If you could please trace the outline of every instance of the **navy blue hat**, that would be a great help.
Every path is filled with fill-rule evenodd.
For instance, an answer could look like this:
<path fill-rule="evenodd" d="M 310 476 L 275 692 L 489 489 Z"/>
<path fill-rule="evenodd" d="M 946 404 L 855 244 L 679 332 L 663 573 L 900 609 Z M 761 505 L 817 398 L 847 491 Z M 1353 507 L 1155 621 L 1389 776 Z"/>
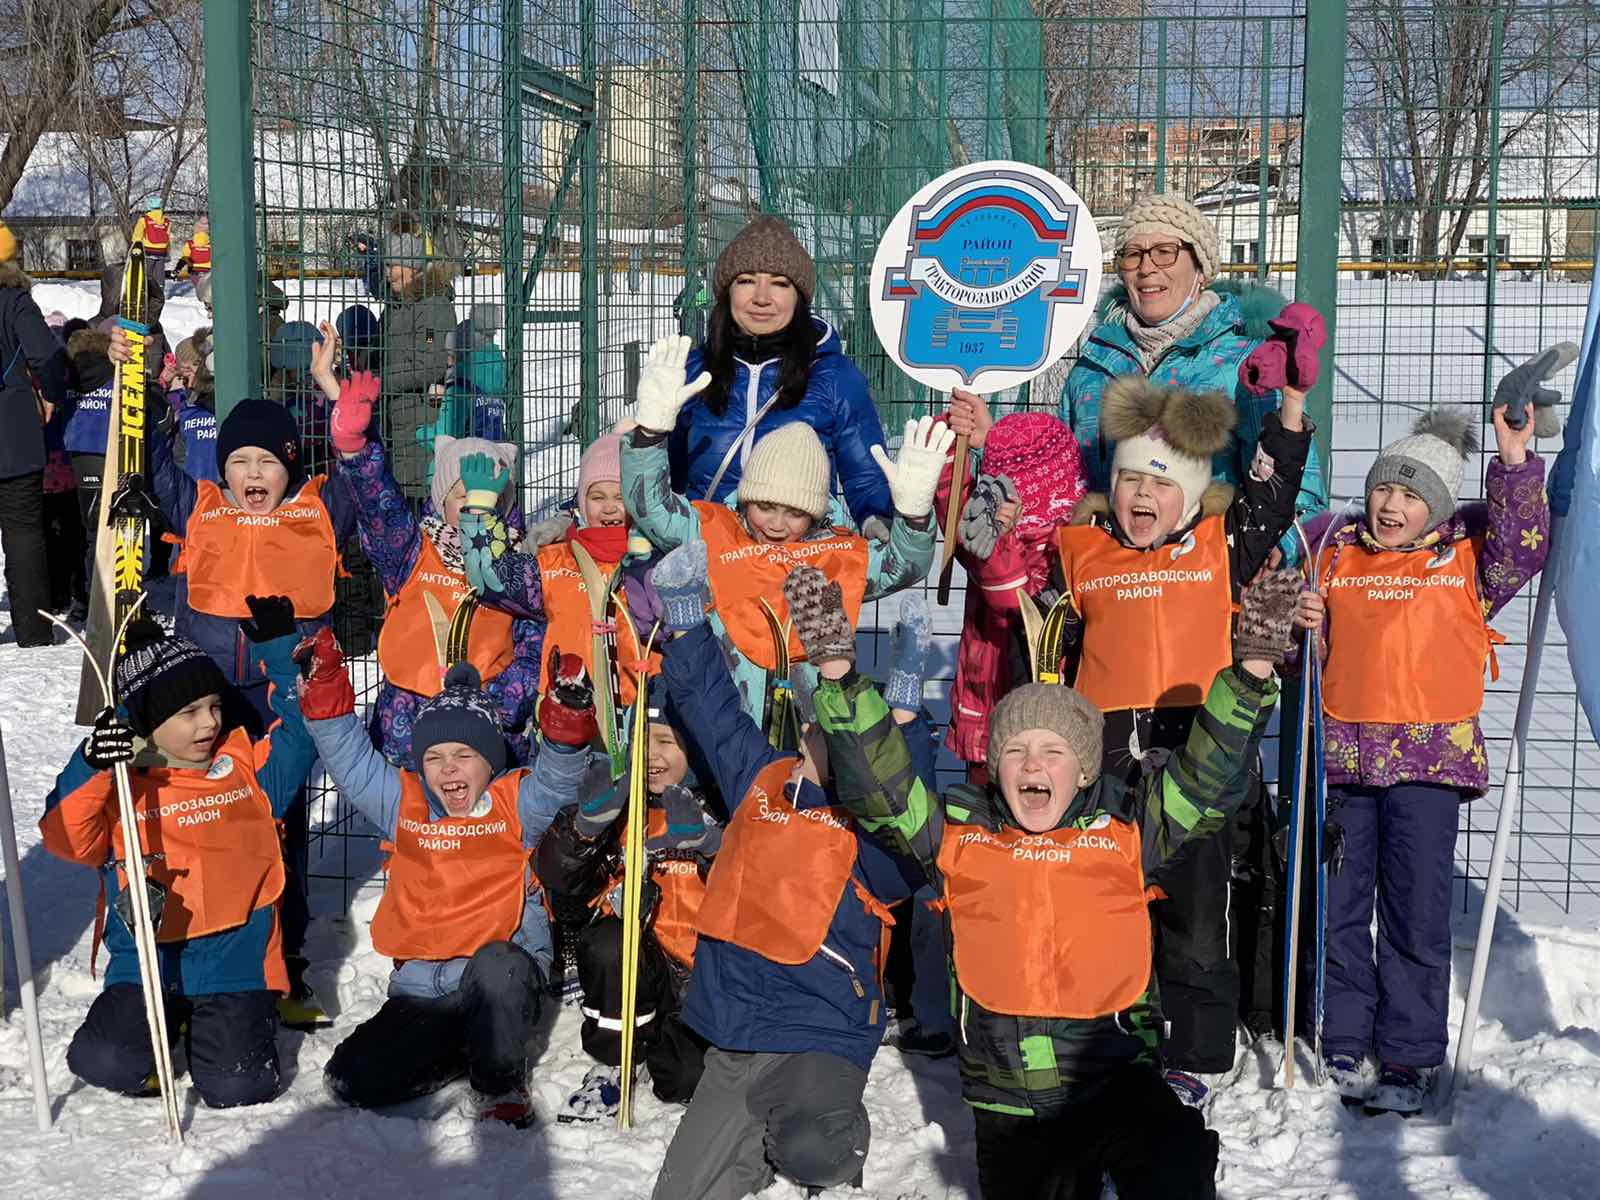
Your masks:
<path fill-rule="evenodd" d="M 453 742 L 465 744 L 487 760 L 495 776 L 506 767 L 507 751 L 505 739 L 494 704 L 483 690 L 479 673 L 472 664 L 463 662 L 452 666 L 447 673 L 442 691 L 423 706 L 413 724 L 412 755 L 419 771 L 426 752 L 436 744 Z"/>
<path fill-rule="evenodd" d="M 167 635 L 152 621 L 140 618 L 129 625 L 126 647 L 115 668 L 115 690 L 135 734 L 147 738 L 174 714 L 207 695 L 225 695 L 229 686 L 215 662 L 194 641 L 175 635 Z"/>
<path fill-rule="evenodd" d="M 301 454 L 299 432 L 292 414 L 280 404 L 269 400 L 251 398 L 238 402 L 220 424 L 217 435 L 216 460 L 219 477 L 225 478 L 227 458 L 241 447 L 258 447 L 275 455 L 287 469 L 291 489 L 304 477 L 304 466 Z"/>
<path fill-rule="evenodd" d="M 379 321 L 371 309 L 364 305 L 351 305 L 339 313 L 335 321 L 335 327 L 342 342 L 349 350 L 360 351 L 370 348 L 378 342 L 380 328 Z"/>
<path fill-rule="evenodd" d="M 312 362 L 313 348 L 322 340 L 316 326 L 304 321 L 286 322 L 273 336 L 269 346 L 269 367 L 274 370 L 282 370 L 302 374 L 309 372 Z"/>

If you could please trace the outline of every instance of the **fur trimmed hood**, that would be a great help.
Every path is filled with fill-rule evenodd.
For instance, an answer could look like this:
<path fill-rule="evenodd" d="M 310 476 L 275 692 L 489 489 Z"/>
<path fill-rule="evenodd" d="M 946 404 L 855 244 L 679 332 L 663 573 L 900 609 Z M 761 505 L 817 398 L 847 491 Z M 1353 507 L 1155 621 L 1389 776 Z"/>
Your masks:
<path fill-rule="evenodd" d="M 0 288 L 18 288 L 24 291 L 31 291 L 34 282 L 15 261 L 0 263 Z"/>

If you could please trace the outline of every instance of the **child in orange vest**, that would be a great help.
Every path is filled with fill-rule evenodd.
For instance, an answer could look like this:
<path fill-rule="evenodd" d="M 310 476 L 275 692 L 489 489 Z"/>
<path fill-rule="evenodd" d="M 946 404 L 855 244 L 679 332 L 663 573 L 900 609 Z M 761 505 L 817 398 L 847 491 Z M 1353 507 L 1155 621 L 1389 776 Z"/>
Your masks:
<path fill-rule="evenodd" d="M 1294 506 L 1312 438 L 1301 391 L 1286 389 L 1281 412 L 1265 416 L 1255 463 L 1237 490 L 1212 481 L 1213 455 L 1227 445 L 1238 414 L 1227 396 L 1163 389 L 1137 375 L 1109 383 L 1102 398 L 1101 431 L 1116 441 L 1112 494 L 1086 496 L 1072 524 L 1056 530 L 1060 594 L 1071 615 L 1061 653 L 1041 648 L 1039 670 L 1071 684 L 1105 714 L 1105 769 L 1132 785 L 1184 745 L 1214 677 L 1234 657 L 1234 615 L 1241 591 L 1268 562 L 1294 519 Z M 1234 1064 L 1242 977 L 1231 946 L 1235 910 L 1252 919 L 1272 901 L 1255 878 L 1249 896 L 1234 892 L 1232 827 L 1161 868 L 1159 882 L 1167 898 L 1156 906 L 1156 969 L 1169 1034 L 1163 1049 L 1169 1081 L 1185 1101 L 1198 1105 Z M 1235 942 L 1245 963 L 1274 962 L 1271 919 L 1255 920 Z M 1251 976 L 1249 1024 L 1270 1031 L 1274 974 L 1268 967 Z M 1252 829 L 1265 823 L 1259 785 L 1241 811 L 1240 826 Z"/>
<path fill-rule="evenodd" d="M 648 692 L 646 853 L 649 869 L 642 908 L 648 926 L 640 947 L 636 1038 L 658 1099 L 687 1104 L 703 1069 L 704 1042 L 684 1025 L 679 1014 L 696 947 L 696 919 L 706 891 L 705 878 L 721 841 L 721 824 L 708 810 L 700 779 L 709 773 L 703 759 L 697 772 L 691 765 L 691 753 L 699 757 L 664 686 L 654 677 Z M 592 1121 L 615 1116 L 620 1100 L 621 922 L 618 911 L 628 778 L 575 795 L 539 844 L 535 866 L 559 919 L 565 910 L 576 914 L 583 927 L 577 943 L 577 973 L 582 989 L 582 1046 L 597 1062 L 557 1116 L 561 1122 Z M 590 689 L 558 688 L 556 695 L 568 707 L 593 704 Z M 568 676 L 575 675 L 576 656 L 569 656 Z"/>
<path fill-rule="evenodd" d="M 1478 720 L 1494 635 L 1485 624 L 1542 568 L 1548 548 L 1549 511 L 1543 488 L 1544 463 L 1528 450 L 1535 423 L 1512 429 L 1504 405 L 1492 411 L 1499 452 L 1486 468 L 1487 527 L 1477 529 L 1454 507 L 1465 467 L 1478 450 L 1465 415 L 1425 413 L 1414 433 L 1383 450 L 1366 477 L 1366 510 L 1360 518 L 1332 518 L 1316 561 L 1317 589 L 1304 592 L 1298 614 L 1303 627 L 1320 630 L 1325 663 L 1322 685 L 1330 836 L 1334 845 L 1328 897 L 1324 1056 L 1329 1076 L 1345 1099 L 1380 1111 L 1418 1112 L 1447 1050 L 1452 876 L 1460 806 L 1488 788 L 1487 754 Z M 1370 932 L 1376 903 L 1378 936 L 1376 957 Z"/>
<path fill-rule="evenodd" d="M 617 705 L 632 704 L 634 697 L 633 673 L 626 668 L 640 659 L 639 638 L 648 637 L 648 628 L 636 630 L 626 619 L 615 621 L 615 663 L 595 663 L 592 613 L 573 545 L 586 549 L 604 579 L 610 580 L 628 552 L 629 520 L 621 498 L 619 454 L 623 434 L 613 431 L 595 440 L 580 458 L 575 512 L 576 519 L 557 540 L 537 548 L 514 549 L 503 522 L 494 517 L 494 499 L 505 480 L 482 455 L 466 457 L 460 467 L 466 489 L 461 525 L 467 579 L 487 606 L 540 626 L 542 642 L 578 656 L 593 679 L 602 671 L 614 676 Z M 617 605 L 627 609 L 626 595 L 617 588 Z M 536 672 L 533 686 L 543 691 L 543 678 Z"/>
<path fill-rule="evenodd" d="M 838 588 L 800 567 L 786 587 L 818 599 L 793 606 L 802 637 L 823 678 L 814 698 L 839 796 L 861 828 L 919 864 L 936 890 L 945 919 L 963 1092 L 976 1120 L 978 1173 L 985 1200 L 1043 1196 L 1098 1197 L 1103 1173 L 1109 1173 L 1122 1200 L 1203 1200 L 1214 1196 L 1218 1141 L 1197 1111 L 1181 1104 L 1158 1073 L 1158 1009 L 1151 968 L 1150 872 L 1218 831 L 1241 802 L 1278 692 L 1271 668 L 1287 648 L 1299 578 L 1292 571 L 1272 574 L 1243 592 L 1236 656 L 1210 683 L 1206 706 L 1213 719 L 1195 723 L 1183 748 L 1131 788 L 1102 769 L 1104 717 L 1090 700 L 1068 687 L 1030 682 L 1005 695 L 992 713 L 985 788 L 958 785 L 941 797 L 930 793 L 884 697 L 854 670 L 854 632 Z"/>
<path fill-rule="evenodd" d="M 693 714 L 692 734 L 706 757 L 718 791 L 732 811 L 699 911 L 695 958 L 681 1014 L 686 1026 L 709 1043 L 699 1084 L 668 1149 L 654 1192 L 655 1200 L 723 1200 L 758 1192 L 780 1174 L 805 1188 L 825 1188 L 860 1179 L 871 1129 L 861 1097 L 886 1024 L 882 978 L 890 905 L 910 896 L 910 867 L 874 845 L 833 799 L 825 746 L 816 728 L 804 729 L 800 754 L 774 748 L 742 706 L 707 620 L 707 550 L 696 540 L 669 553 L 650 575 L 671 637 L 662 655 L 662 677 L 678 711 Z M 929 742 L 927 723 L 915 721 L 906 734 Z"/>
<path fill-rule="evenodd" d="M 391 473 L 384 445 L 367 437 L 380 382 L 371 373 L 359 373 L 340 383 L 332 373 L 339 342 L 332 325 L 322 324 L 323 338 L 313 355 L 312 375 L 334 399 L 329 438 L 337 452 L 336 475 L 347 483 L 358 507 L 360 543 L 385 592 L 387 608 L 376 651 L 383 679 L 373 712 L 373 731 L 380 750 L 394 763 L 411 767 L 411 731 L 422 705 L 441 690 L 446 661 L 438 619 L 448 622 L 472 591 L 465 571 L 460 524 L 467 491 L 461 479 L 461 462 L 470 455 L 485 454 L 509 473 L 518 455 L 514 444 L 440 437 L 434 448 L 430 503 L 419 520 Z M 536 622 L 485 608 L 473 614 L 466 651 L 497 708 L 515 762 L 525 763 L 531 753 L 527 727 L 533 711 L 542 631 Z M 508 519 L 515 538 L 522 519 L 512 504 L 516 491 L 508 487 L 495 498 L 495 510 Z"/>
<path fill-rule="evenodd" d="M 871 453 L 888 479 L 897 514 L 886 545 L 822 523 L 829 510 L 832 467 L 819 435 L 804 422 L 791 422 L 757 440 L 745 463 L 737 492 L 737 510 L 709 501 L 688 501 L 673 491 L 666 443 L 683 405 L 711 381 L 708 372 L 686 385 L 683 380 L 690 339 L 670 336 L 653 345 L 638 384 L 637 426 L 628 434 L 621 453 L 623 496 L 633 521 L 655 547 L 663 552 L 696 539 L 708 545 L 714 608 L 712 624 L 729 656 L 744 710 L 760 723 L 768 724 L 771 674 L 778 666 L 778 650 L 763 602 L 781 627 L 789 620 L 781 585 L 791 566 L 810 563 L 841 583 L 853 616 L 864 602 L 882 598 L 924 579 L 932 562 L 935 535 L 931 514 L 934 493 L 955 434 L 931 418 L 906 423 L 903 445 L 892 463 L 879 445 Z M 787 640 L 789 658 L 798 663 L 804 651 L 791 632 Z"/>
<path fill-rule="evenodd" d="M 184 1028 L 190 1077 L 203 1102 L 213 1107 L 263 1103 L 279 1090 L 275 997 L 289 988 L 281 944 L 278 900 L 286 882 L 276 823 L 295 798 L 315 755 L 295 698 L 296 670 L 291 656 L 298 639 L 288 599 L 248 597 L 252 618 L 243 622 L 257 668 L 266 674 L 275 724 L 255 741 L 236 720 L 242 705 L 216 665 L 194 641 L 164 634 L 153 622 L 135 621 L 114 676 L 123 711 L 103 710 L 90 735 L 59 775 L 40 824 L 45 848 L 56 856 L 100 870 L 108 903 L 104 938 L 111 955 L 104 986 L 67 1050 L 68 1067 L 88 1084 L 131 1095 L 153 1095 L 155 1062 L 141 992 L 139 963 L 124 907 L 126 850 L 112 767 L 128 762 L 149 877 L 166 895 L 153 912 L 170 1035 Z M 147 743 L 136 755 L 135 737 Z"/>
<path fill-rule="evenodd" d="M 356 1107 L 384 1107 L 432 1093 L 465 1074 L 472 1085 L 480 1117 L 524 1127 L 532 1121 L 528 1049 L 552 955 L 549 922 L 531 862 L 531 851 L 586 771 L 593 716 L 547 705 L 544 715 L 546 745 L 533 768 L 507 768 L 507 752 L 498 712 L 470 662 L 452 666 L 442 691 L 426 703 L 412 728 L 416 771 L 397 769 L 374 748 L 355 712 L 354 691 L 332 631 L 323 631 L 306 647 L 308 677 L 302 688 L 302 710 L 321 758 L 346 799 L 379 829 L 389 844 L 388 884 L 370 928 L 373 948 L 396 962 L 385 1003 L 338 1046 L 324 1070 L 329 1089 L 342 1101 Z"/>

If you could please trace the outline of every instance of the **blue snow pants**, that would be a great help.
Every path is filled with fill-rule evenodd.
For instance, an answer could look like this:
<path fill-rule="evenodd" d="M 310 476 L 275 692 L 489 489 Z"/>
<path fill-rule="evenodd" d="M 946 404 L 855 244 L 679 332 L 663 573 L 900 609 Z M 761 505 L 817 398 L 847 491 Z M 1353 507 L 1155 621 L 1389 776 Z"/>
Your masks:
<path fill-rule="evenodd" d="M 1441 1065 L 1446 1053 L 1451 941 L 1450 923 L 1453 859 L 1462 795 L 1451 787 L 1404 783 L 1387 788 L 1339 787 L 1329 788 L 1330 822 L 1342 829 L 1342 856 L 1329 874 L 1323 1053 L 1374 1054 L 1379 1062 L 1422 1068 Z M 1377 918 L 1376 954 L 1371 931 L 1375 905 Z"/>

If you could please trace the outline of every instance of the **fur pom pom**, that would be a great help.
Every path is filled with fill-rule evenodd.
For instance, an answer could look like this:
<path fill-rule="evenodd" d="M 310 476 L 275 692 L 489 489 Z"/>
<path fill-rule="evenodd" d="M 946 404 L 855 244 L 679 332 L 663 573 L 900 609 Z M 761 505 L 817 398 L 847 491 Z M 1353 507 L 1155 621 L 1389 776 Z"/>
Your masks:
<path fill-rule="evenodd" d="M 1464 411 L 1440 409 L 1433 409 L 1421 415 L 1414 426 L 1414 434 L 1435 437 L 1447 443 L 1464 459 L 1469 459 L 1480 451 L 1480 439 L 1475 425 Z"/>
<path fill-rule="evenodd" d="M 1101 397 L 1100 432 L 1107 440 L 1115 442 L 1143 434 L 1162 420 L 1169 393 L 1140 375 L 1123 375 L 1106 385 Z"/>
<path fill-rule="evenodd" d="M 1161 418 L 1167 441 L 1182 453 L 1197 458 L 1210 457 L 1227 446 L 1238 419 L 1237 410 L 1229 398 L 1220 392 L 1195 393 L 1173 389 L 1170 393 Z"/>

